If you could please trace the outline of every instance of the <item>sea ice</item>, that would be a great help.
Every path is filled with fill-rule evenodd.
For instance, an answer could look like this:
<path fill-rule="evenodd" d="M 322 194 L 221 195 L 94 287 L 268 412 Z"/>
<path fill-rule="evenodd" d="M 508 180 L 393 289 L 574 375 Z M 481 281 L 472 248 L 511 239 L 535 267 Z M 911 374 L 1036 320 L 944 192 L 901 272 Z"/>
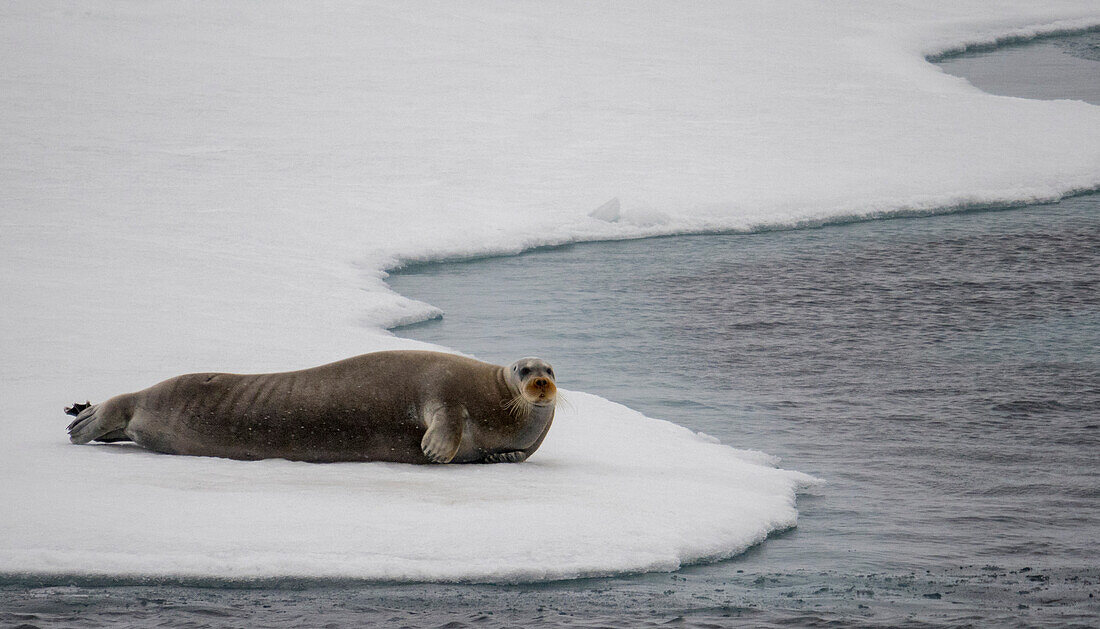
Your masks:
<path fill-rule="evenodd" d="M 383 328 L 440 314 L 432 306 L 395 294 L 385 284 L 386 273 L 406 263 L 518 252 L 536 246 L 584 240 L 820 223 L 842 218 L 1050 200 L 1100 185 L 1100 108 L 1076 101 L 1033 101 L 988 95 L 928 63 L 925 56 L 962 46 L 1100 25 L 1095 2 L 941 1 L 924 2 L 468 3 L 346 3 L 283 5 L 86 2 L 76 5 L 15 1 L 0 5 L 0 370 L 0 493 L 0 573 L 201 575 L 228 578 L 285 575 L 420 579 L 527 580 L 674 568 L 687 561 L 730 555 L 795 522 L 794 494 L 809 478 L 578 391 L 531 462 L 513 466 L 428 467 L 235 461 L 156 455 L 125 446 L 74 447 L 65 440 L 63 405 L 141 388 L 178 373 L 205 370 L 251 372 L 300 368 L 368 351 L 422 345 L 393 337 Z M 612 197 L 621 201 L 615 213 L 588 215 Z M 532 308 L 554 309 L 532 296 Z"/>

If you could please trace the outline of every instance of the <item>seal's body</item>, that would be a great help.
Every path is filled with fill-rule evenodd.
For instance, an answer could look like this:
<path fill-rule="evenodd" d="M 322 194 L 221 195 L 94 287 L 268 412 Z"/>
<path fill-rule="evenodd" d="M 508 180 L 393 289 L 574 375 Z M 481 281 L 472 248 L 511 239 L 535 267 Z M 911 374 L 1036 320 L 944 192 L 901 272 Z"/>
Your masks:
<path fill-rule="evenodd" d="M 506 368 L 455 355 L 423 351 L 375 352 L 301 371 L 251 375 L 200 373 L 175 377 L 138 392 L 116 396 L 100 404 L 68 410 L 78 418 L 68 427 L 72 443 L 130 440 L 146 448 L 165 453 L 249 459 L 277 458 L 319 462 L 352 461 L 385 461 L 411 463 L 522 462 L 539 447 L 553 420 L 556 389 L 552 368 L 542 360 L 527 357 Z"/>

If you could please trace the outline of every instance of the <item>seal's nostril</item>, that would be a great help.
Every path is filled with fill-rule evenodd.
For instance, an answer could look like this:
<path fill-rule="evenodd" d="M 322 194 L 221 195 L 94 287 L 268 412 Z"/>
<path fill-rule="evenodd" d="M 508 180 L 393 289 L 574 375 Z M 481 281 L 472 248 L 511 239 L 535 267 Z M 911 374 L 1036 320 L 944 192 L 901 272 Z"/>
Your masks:
<path fill-rule="evenodd" d="M 544 378 L 539 378 L 534 381 L 537 386 L 544 387 L 548 384 L 547 380 Z"/>

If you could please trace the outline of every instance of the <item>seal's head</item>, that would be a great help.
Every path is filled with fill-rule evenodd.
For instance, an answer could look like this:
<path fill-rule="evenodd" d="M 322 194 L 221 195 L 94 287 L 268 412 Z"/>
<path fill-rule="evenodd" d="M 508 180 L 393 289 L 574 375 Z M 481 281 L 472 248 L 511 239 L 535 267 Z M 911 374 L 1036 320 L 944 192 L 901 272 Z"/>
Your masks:
<path fill-rule="evenodd" d="M 526 409 L 530 406 L 553 406 L 557 397 L 557 391 L 554 371 L 548 363 L 538 358 L 528 357 L 519 360 L 506 368 L 505 376 L 511 387 L 518 392 L 512 403 L 517 410 Z"/>

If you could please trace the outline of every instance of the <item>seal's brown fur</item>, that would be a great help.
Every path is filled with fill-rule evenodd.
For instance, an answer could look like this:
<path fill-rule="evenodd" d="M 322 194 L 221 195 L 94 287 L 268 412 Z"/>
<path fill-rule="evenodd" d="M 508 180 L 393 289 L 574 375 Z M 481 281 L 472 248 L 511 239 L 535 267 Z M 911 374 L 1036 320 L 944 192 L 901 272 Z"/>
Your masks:
<path fill-rule="evenodd" d="M 539 447 L 553 419 L 554 386 L 550 368 L 541 361 L 524 359 L 546 367 L 519 380 L 506 368 L 451 354 L 421 351 L 392 351 L 367 354 L 305 370 L 266 374 L 196 373 L 172 378 L 136 393 L 120 395 L 82 410 L 69 428 L 72 442 L 131 440 L 144 447 L 166 453 L 249 459 L 277 458 L 319 462 L 352 461 L 435 462 L 522 461 Z M 525 413 L 512 412 L 517 396 L 534 400 Z M 547 382 L 535 387 L 536 378 Z"/>

